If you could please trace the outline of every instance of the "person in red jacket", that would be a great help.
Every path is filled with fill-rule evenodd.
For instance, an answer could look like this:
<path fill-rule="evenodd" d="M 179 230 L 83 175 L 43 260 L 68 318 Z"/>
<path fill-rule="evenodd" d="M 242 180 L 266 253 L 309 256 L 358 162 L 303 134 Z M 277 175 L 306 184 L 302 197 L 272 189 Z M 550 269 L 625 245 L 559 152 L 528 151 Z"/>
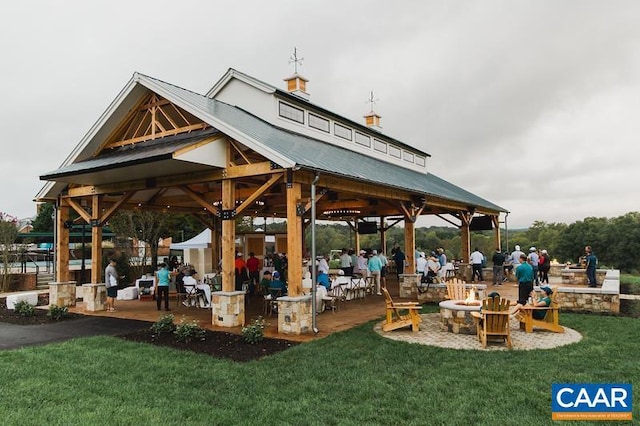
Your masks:
<path fill-rule="evenodd" d="M 258 288 L 260 267 L 260 259 L 256 258 L 254 252 L 250 252 L 249 257 L 246 262 L 246 267 L 248 271 L 250 283 L 249 287 L 249 291 L 250 295 L 253 295 L 256 288 Z"/>
<path fill-rule="evenodd" d="M 242 252 L 236 253 L 235 266 L 235 291 L 242 291 L 242 284 L 246 281 L 248 281 L 248 275 L 245 263 Z"/>

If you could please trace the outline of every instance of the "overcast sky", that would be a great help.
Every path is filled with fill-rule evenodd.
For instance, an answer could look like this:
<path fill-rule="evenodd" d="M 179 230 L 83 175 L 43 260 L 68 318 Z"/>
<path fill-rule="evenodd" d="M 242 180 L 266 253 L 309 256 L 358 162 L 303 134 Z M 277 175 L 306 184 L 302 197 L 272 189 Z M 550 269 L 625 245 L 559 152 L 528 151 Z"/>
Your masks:
<path fill-rule="evenodd" d="M 112 1 L 7 2 L 0 17 L 1 74 L 0 135 L 3 150 L 0 156 L 0 210 L 22 218 L 36 214 L 33 199 L 42 186 L 39 176 L 58 167 L 136 71 L 203 94 L 231 67 L 284 89 L 283 78 L 293 73 L 288 61 L 295 45 L 304 61 L 300 73 L 310 80 L 307 87 L 312 102 L 359 122 L 368 110 L 367 99 L 373 89 L 384 133 L 431 154 L 429 171 L 509 210 L 508 228 L 527 227 L 535 220 L 570 223 L 592 216 L 613 217 L 639 210 L 640 188 L 640 3 L 636 1 L 516 1 L 358 1 Z M 424 224 L 449 225 L 440 220 Z"/>

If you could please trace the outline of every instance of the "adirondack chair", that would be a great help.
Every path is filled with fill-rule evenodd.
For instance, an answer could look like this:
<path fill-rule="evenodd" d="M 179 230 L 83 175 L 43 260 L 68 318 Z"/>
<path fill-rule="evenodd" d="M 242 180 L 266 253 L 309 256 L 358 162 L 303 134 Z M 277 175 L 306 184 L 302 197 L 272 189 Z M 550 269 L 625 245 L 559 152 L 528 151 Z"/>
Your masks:
<path fill-rule="evenodd" d="M 419 331 L 419 325 L 422 320 L 419 314 L 421 306 L 418 302 L 394 302 L 391 297 L 387 289 L 383 287 L 381 290 L 384 296 L 386 305 L 386 320 L 382 327 L 382 331 L 390 331 L 411 325 L 413 333 Z M 406 311 L 406 313 L 401 313 L 401 311 Z"/>
<path fill-rule="evenodd" d="M 526 332 L 529 333 L 533 332 L 533 328 L 535 327 L 559 333 L 564 333 L 564 328 L 559 325 L 559 306 L 556 299 L 557 292 L 554 288 L 550 296 L 551 302 L 549 307 L 543 307 L 523 306 L 518 313 L 517 317 L 520 322 L 520 328 Z M 535 311 L 539 312 L 543 311 L 546 312 L 544 318 L 540 319 L 535 319 L 534 314 Z"/>
<path fill-rule="evenodd" d="M 465 282 L 461 280 L 455 278 L 446 282 L 447 292 L 447 296 L 449 300 L 464 300 L 467 296 L 465 288 Z"/>
<path fill-rule="evenodd" d="M 481 343 L 483 348 L 486 348 L 488 340 L 492 340 L 499 339 L 506 343 L 508 348 L 512 348 L 509 323 L 510 315 L 510 301 L 506 299 L 497 297 L 493 298 L 488 298 L 483 300 L 483 304 L 480 312 L 470 312 L 477 322 L 477 334 L 478 338 Z"/>

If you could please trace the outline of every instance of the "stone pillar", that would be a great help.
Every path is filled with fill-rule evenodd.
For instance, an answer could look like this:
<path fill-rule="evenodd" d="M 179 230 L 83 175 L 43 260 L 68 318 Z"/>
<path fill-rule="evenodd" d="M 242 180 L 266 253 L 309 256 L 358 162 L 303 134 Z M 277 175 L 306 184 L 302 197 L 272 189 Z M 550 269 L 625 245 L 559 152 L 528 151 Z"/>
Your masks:
<path fill-rule="evenodd" d="M 421 274 L 399 274 L 399 298 L 408 298 L 417 299 L 417 290 L 418 284 L 421 278 Z"/>
<path fill-rule="evenodd" d="M 76 281 L 69 281 L 65 282 L 55 282 L 49 283 L 49 306 L 55 305 L 61 307 L 65 306 L 68 307 L 76 306 Z"/>
<path fill-rule="evenodd" d="M 293 297 L 285 296 L 277 299 L 278 307 L 278 332 L 284 334 L 293 334 L 297 335 L 313 331 L 312 316 L 312 307 L 311 296 L 299 296 Z"/>
<path fill-rule="evenodd" d="M 94 284 L 90 283 L 88 284 L 83 284 L 82 286 L 83 292 L 84 310 L 88 312 L 93 312 L 102 311 L 106 310 L 106 285 L 102 283 L 100 284 Z"/>
<path fill-rule="evenodd" d="M 212 324 L 223 327 L 228 327 L 245 326 L 245 293 L 241 291 L 221 291 L 212 293 Z"/>
<path fill-rule="evenodd" d="M 458 274 L 458 278 L 464 281 L 465 282 L 470 282 L 471 280 L 472 268 L 470 264 L 468 263 L 460 263 L 459 265 Z"/>

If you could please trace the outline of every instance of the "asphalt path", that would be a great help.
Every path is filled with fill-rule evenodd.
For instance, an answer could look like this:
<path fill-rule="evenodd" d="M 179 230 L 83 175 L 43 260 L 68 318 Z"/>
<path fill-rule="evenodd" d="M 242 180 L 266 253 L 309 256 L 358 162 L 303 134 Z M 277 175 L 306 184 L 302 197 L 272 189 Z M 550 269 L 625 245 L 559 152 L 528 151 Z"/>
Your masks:
<path fill-rule="evenodd" d="M 0 322 L 0 350 L 5 350 L 65 341 L 73 338 L 103 335 L 120 335 L 150 327 L 151 323 L 145 321 L 124 319 L 108 317 L 88 317 L 40 325 L 19 325 Z"/>

